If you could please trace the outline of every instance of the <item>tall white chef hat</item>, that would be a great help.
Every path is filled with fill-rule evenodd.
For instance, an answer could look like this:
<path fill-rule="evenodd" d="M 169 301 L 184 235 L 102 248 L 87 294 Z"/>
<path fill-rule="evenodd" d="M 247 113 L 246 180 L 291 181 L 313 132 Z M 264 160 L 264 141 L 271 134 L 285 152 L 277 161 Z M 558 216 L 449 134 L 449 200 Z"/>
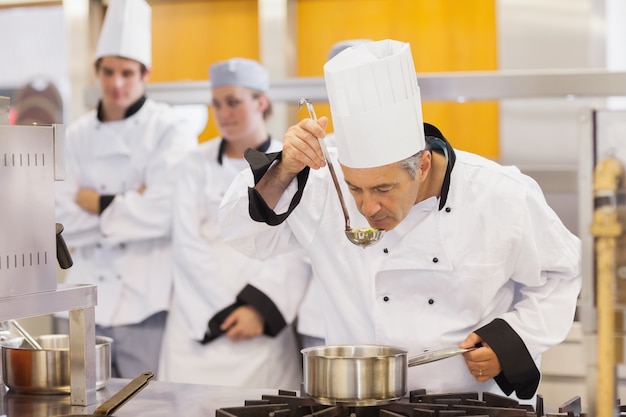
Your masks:
<path fill-rule="evenodd" d="M 109 0 L 109 4 L 100 34 L 96 50 L 95 60 L 105 56 L 118 56 L 135 60 L 150 68 L 152 55 L 151 44 L 151 8 L 145 0 Z"/>
<path fill-rule="evenodd" d="M 382 166 L 402 160 L 424 149 L 425 143 L 420 91 L 409 44 L 393 40 L 371 41 L 344 50 L 324 65 L 325 79 L 332 117 L 339 161 L 344 165 L 354 168 L 366 168 Z"/>
<path fill-rule="evenodd" d="M 263 92 L 269 91 L 269 74 L 267 70 L 255 60 L 243 58 L 230 58 L 232 59 L 216 63 L 210 66 L 209 75 L 212 88 L 226 85 L 231 86 L 240 86 Z"/>

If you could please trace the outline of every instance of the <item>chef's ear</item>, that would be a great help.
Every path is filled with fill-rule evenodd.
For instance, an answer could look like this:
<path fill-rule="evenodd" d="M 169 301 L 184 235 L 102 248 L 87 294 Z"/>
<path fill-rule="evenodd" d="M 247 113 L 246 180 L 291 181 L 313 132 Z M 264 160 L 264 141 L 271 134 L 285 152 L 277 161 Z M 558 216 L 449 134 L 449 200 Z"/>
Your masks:
<path fill-rule="evenodd" d="M 257 92 L 256 91 L 253 95 L 254 98 L 257 99 L 259 107 L 259 111 L 263 113 L 263 117 L 266 121 L 272 113 L 272 108 L 271 103 L 267 95 L 263 93 Z"/>
<path fill-rule="evenodd" d="M 418 173 L 420 178 L 425 178 L 427 172 L 429 172 L 432 166 L 432 152 L 428 150 L 424 150 L 420 152 Z"/>
<path fill-rule="evenodd" d="M 150 77 L 152 69 L 147 67 L 143 64 L 141 64 L 141 73 L 143 81 L 147 83 Z"/>

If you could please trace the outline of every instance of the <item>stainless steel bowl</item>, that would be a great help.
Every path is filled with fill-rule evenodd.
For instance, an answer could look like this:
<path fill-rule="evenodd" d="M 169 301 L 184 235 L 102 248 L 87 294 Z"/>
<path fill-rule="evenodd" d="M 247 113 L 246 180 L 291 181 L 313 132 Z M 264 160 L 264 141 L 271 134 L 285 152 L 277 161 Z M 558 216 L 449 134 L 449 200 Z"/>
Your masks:
<path fill-rule="evenodd" d="M 13 392 L 29 394 L 70 394 L 70 376 L 69 335 L 58 335 L 44 335 L 36 338 L 43 348 L 42 350 L 34 350 L 28 344 L 23 343 L 18 347 L 9 347 L 5 345 L 1 347 L 2 369 L 2 378 L 5 385 Z M 111 347 L 113 339 L 102 336 L 96 336 L 96 389 L 103 389 L 111 376 Z"/>

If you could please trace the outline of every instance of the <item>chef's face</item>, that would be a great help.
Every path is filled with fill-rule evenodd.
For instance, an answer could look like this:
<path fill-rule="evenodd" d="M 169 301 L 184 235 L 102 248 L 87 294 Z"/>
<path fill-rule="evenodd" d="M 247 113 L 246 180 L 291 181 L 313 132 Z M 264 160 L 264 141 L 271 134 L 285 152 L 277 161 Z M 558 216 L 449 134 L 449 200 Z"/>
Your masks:
<path fill-rule="evenodd" d="M 144 93 L 146 84 L 148 80 L 150 71 L 143 65 L 137 61 L 120 57 L 110 56 L 105 56 L 96 63 L 96 75 L 101 87 L 102 100 L 105 107 L 116 108 L 119 110 L 124 110 L 141 98 Z"/>
<path fill-rule="evenodd" d="M 383 230 L 392 230 L 407 216 L 412 206 L 421 199 L 421 190 L 426 171 L 423 164 L 419 164 L 414 177 L 401 162 L 380 167 L 370 168 L 349 168 L 342 165 L 345 180 L 359 210 L 366 218 L 371 227 Z M 420 161 L 426 154 L 428 159 L 429 153 L 422 153 Z"/>
<path fill-rule="evenodd" d="M 245 87 L 237 86 L 220 86 L 212 89 L 212 106 L 216 122 L 221 135 L 229 141 L 242 141 L 249 137 L 254 136 L 256 132 L 263 128 L 264 122 L 263 112 L 267 109 L 268 103 L 266 96 Z"/>

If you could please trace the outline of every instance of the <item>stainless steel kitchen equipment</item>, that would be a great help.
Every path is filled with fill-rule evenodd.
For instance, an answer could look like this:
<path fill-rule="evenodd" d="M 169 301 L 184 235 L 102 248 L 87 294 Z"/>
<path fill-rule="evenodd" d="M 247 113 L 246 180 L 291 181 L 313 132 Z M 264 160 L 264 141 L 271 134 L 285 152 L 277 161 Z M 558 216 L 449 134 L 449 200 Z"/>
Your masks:
<path fill-rule="evenodd" d="M 47 126 L 0 126 L 0 188 L 3 194 L 3 202 L 0 206 L 0 228 L 3 232 L 0 238 L 0 297 L 6 297 L 55 290 L 57 285 L 56 272 L 56 229 L 54 199 L 54 180 L 63 178 L 64 129 L 58 125 Z"/>
<path fill-rule="evenodd" d="M 41 346 L 42 350 L 36 350 L 23 343 L 19 346 L 11 347 L 4 346 L 1 350 L 0 354 L 2 362 L 3 376 L 3 382 L 13 392 L 25 394 L 70 394 L 70 368 L 69 335 L 54 334 L 40 336 L 35 339 Z M 96 386 L 97 390 L 104 388 L 111 377 L 111 347 L 113 339 L 102 336 L 96 336 L 96 355 L 95 362 Z"/>
<path fill-rule="evenodd" d="M 0 101 L 0 185 L 3 195 L 0 204 L 0 304 L 0 321 L 30 317 L 69 310 L 70 326 L 70 369 L 71 377 L 70 400 L 73 405 L 92 405 L 96 399 L 95 358 L 95 325 L 96 285 L 57 285 L 57 250 L 65 248 L 57 246 L 59 232 L 55 219 L 54 194 L 54 181 L 64 179 L 64 129 L 62 125 L 8 126 L 8 98 L 4 97 Z M 72 263 L 64 259 L 61 266 L 67 266 Z"/>
<path fill-rule="evenodd" d="M 566 401 L 544 406 L 544 402 L 557 399 L 538 396 L 532 405 L 520 404 L 517 400 L 489 393 L 471 392 L 433 393 L 420 389 L 411 390 L 406 397 L 398 401 L 383 405 L 366 407 L 334 406 L 321 405 L 311 398 L 297 391 L 259 388 L 216 386 L 212 385 L 171 383 L 151 380 L 149 389 L 144 390 L 115 413 L 119 417 L 141 416 L 160 417 L 182 416 L 189 417 L 293 417 L 377 417 L 472 416 L 508 417 L 565 416 L 581 417 L 581 397 L 573 397 Z M 45 417 L 69 414 L 90 414 L 96 409 L 95 405 L 87 407 L 71 406 L 68 397 L 63 395 L 28 395 L 0 391 L 0 414 L 9 417 Z M 97 403 L 101 404 L 128 383 L 127 379 L 112 378 L 105 389 L 97 391 Z"/>
<path fill-rule="evenodd" d="M 475 348 L 466 349 L 454 347 L 408 356 L 407 351 L 398 347 L 379 345 L 339 345 L 335 346 L 318 346 L 303 349 L 303 389 L 305 394 L 321 404 L 329 405 L 368 406 L 385 404 L 402 398 L 407 392 L 407 366 L 409 367 L 436 361 L 474 350 Z"/>
<path fill-rule="evenodd" d="M 263 394 L 261 400 L 247 400 L 244 406 L 220 408 L 216 410 L 216 417 L 257 417 L 276 416 L 329 417 L 411 417 L 442 416 L 539 417 L 543 416 L 550 417 L 564 416 L 583 417 L 580 397 L 576 396 L 550 409 L 544 406 L 544 398 L 539 394 L 534 404 L 521 404 L 515 399 L 487 392 L 428 393 L 423 388 L 410 391 L 409 396 L 399 401 L 381 405 L 360 407 L 341 404 L 322 406 L 313 399 L 305 396 L 298 396 L 296 392 L 280 390 L 277 395 Z"/>

